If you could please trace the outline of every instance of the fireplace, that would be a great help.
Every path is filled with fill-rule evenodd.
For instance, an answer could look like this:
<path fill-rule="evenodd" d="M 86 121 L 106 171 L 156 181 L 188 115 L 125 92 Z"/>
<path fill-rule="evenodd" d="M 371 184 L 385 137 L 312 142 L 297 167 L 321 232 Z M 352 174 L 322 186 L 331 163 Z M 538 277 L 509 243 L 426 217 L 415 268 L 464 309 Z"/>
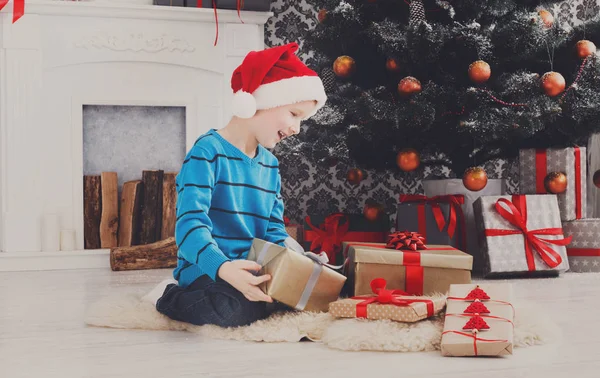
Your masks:
<path fill-rule="evenodd" d="M 0 200 L 1 210 L 0 235 L 0 270 L 18 263 L 7 263 L 10 259 L 56 256 L 62 257 L 53 268 L 70 267 L 65 257 L 95 256 L 94 251 L 106 259 L 107 250 L 95 251 L 84 250 L 83 215 L 83 179 L 86 167 L 93 162 L 84 157 L 84 115 L 96 111 L 113 112 L 141 111 L 149 107 L 173 110 L 182 123 L 176 133 L 180 138 L 178 150 L 170 159 L 177 160 L 190 148 L 198 136 L 209 129 L 222 127 L 230 117 L 229 103 L 231 96 L 229 77 L 248 51 L 263 48 L 263 27 L 271 13 L 243 12 L 241 24 L 235 11 L 219 11 L 219 41 L 214 47 L 215 28 L 213 11 L 206 9 L 107 3 L 38 1 L 28 5 L 26 15 L 15 24 L 11 24 L 10 13 L 0 12 L 0 27 L 4 34 L 0 42 L 1 55 L 0 100 L 1 149 L 0 158 Z M 44 248 L 48 243 L 55 245 L 56 232 L 73 237 L 73 250 L 66 251 Z M 87 267 L 94 264 L 79 262 L 77 266 Z M 107 266 L 108 262 L 103 260 L 98 265 Z M 117 135 L 107 134 L 109 140 Z"/>

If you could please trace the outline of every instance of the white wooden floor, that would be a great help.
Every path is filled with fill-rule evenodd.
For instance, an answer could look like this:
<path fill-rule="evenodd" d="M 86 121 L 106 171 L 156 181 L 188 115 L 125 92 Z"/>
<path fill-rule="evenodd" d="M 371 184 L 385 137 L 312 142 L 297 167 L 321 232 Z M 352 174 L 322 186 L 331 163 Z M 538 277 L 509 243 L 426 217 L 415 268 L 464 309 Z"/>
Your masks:
<path fill-rule="evenodd" d="M 196 335 L 183 332 L 132 331 L 95 328 L 84 326 L 83 318 L 86 307 L 103 296 L 116 291 L 129 291 L 133 288 L 149 288 L 170 274 L 169 270 L 126 272 L 117 273 L 99 269 L 94 270 L 0 273 L 0 378 L 29 377 L 248 377 L 402 377 L 492 378 L 499 377 L 598 377 L 600 373 L 600 274 L 568 274 L 557 279 L 514 281 L 519 298 L 534 301 L 545 307 L 564 332 L 564 340 L 559 344 L 515 350 L 514 356 L 502 359 L 478 358 L 445 358 L 436 353 L 421 353 L 339 352 L 315 343 L 267 344 L 203 339 Z"/>

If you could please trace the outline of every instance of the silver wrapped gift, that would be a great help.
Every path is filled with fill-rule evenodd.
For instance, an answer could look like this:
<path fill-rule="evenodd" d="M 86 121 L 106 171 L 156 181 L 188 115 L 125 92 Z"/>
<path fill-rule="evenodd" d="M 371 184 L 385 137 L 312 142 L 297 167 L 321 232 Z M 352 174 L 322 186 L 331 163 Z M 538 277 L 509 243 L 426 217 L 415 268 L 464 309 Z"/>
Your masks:
<path fill-rule="evenodd" d="M 577 272 L 600 272 L 600 219 L 585 219 L 572 221 L 563 223 L 563 228 L 565 235 L 573 238 L 567 249 L 568 258 L 570 267 L 570 271 Z"/>

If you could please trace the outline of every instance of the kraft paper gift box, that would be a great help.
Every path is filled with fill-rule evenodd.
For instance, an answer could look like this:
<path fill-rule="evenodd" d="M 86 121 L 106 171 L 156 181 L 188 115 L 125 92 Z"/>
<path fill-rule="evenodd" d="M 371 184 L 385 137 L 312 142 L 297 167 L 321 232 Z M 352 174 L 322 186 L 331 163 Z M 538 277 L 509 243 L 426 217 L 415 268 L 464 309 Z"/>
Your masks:
<path fill-rule="evenodd" d="M 425 239 L 427 244 L 444 245 L 449 245 L 465 251 L 467 242 L 465 217 L 462 208 L 464 201 L 464 196 L 460 195 L 449 195 L 430 197 L 422 195 L 400 195 L 396 220 L 396 231 L 410 230 L 415 231 L 422 235 Z"/>
<path fill-rule="evenodd" d="M 439 295 L 434 297 L 418 296 L 410 296 L 399 290 L 390 290 L 386 289 L 386 280 L 379 278 L 371 281 L 373 295 L 354 297 L 336 301 L 329 304 L 329 311 L 330 315 L 340 318 L 362 318 L 374 320 L 391 320 L 401 322 L 416 322 L 433 316 L 437 314 L 445 307 L 446 301 L 445 296 Z"/>
<path fill-rule="evenodd" d="M 572 237 L 572 241 L 567 247 L 567 254 L 569 263 L 570 271 L 575 272 L 600 272 L 600 219 L 588 219 L 576 220 L 568 222 L 563 222 L 563 231 L 567 237 Z"/>
<path fill-rule="evenodd" d="M 569 270 L 566 247 L 569 243 L 569 238 L 565 238 L 561 222 L 556 195 L 514 195 L 512 196 L 492 196 L 482 197 L 474 203 L 474 207 L 479 233 L 483 265 L 483 272 L 484 276 L 501 275 L 546 275 L 550 272 L 559 273 Z"/>
<path fill-rule="evenodd" d="M 386 280 L 388 287 L 405 291 L 412 295 L 429 295 L 446 293 L 450 285 L 454 283 L 471 283 L 472 256 L 450 246 L 427 245 L 427 250 L 411 251 L 388 249 L 383 243 L 364 243 L 346 242 L 344 246 L 344 250 L 348 257 L 346 271 L 350 295 L 367 295 L 372 293 L 370 282 L 378 277 Z"/>
<path fill-rule="evenodd" d="M 566 174 L 567 180 L 567 190 L 563 193 L 557 194 L 561 220 L 567 221 L 586 218 L 587 204 L 587 164 L 586 147 L 572 147 L 560 149 L 524 149 L 519 151 L 520 174 L 519 178 L 520 194 L 547 194 L 544 183 L 545 176 L 553 172 L 561 172 Z"/>
<path fill-rule="evenodd" d="M 441 352 L 443 356 L 498 356 L 511 355 L 513 350 L 514 320 L 515 312 L 512 304 L 513 296 L 511 284 L 491 283 L 476 285 L 451 285 L 447 302 L 445 320 L 441 342 Z"/>
<path fill-rule="evenodd" d="M 263 291 L 274 299 L 293 308 L 300 310 L 319 312 L 326 312 L 330 302 L 337 300 L 347 278 L 325 265 L 327 261 L 325 254 L 318 255 L 311 253 L 303 253 L 255 238 L 248 255 L 248 260 L 255 261 L 263 267 L 259 274 L 271 274 L 271 279 L 260 286 Z"/>
<path fill-rule="evenodd" d="M 292 224 L 289 218 L 284 216 L 284 221 L 285 227 L 287 234 L 299 243 L 302 244 L 303 242 L 303 228 L 301 225 L 297 224 Z"/>

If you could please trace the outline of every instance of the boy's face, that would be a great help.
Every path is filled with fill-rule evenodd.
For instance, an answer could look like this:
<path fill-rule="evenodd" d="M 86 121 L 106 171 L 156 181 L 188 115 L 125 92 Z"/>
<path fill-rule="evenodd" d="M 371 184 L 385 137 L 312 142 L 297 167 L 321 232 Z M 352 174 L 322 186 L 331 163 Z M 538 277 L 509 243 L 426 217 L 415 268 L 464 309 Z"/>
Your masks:
<path fill-rule="evenodd" d="M 252 126 L 253 132 L 259 144 L 266 148 L 274 148 L 276 144 L 285 138 L 298 133 L 300 129 L 301 120 L 313 112 L 316 106 L 316 101 L 311 100 L 289 105 L 286 105 L 270 109 L 263 110 L 259 110 L 253 118 Z"/>

